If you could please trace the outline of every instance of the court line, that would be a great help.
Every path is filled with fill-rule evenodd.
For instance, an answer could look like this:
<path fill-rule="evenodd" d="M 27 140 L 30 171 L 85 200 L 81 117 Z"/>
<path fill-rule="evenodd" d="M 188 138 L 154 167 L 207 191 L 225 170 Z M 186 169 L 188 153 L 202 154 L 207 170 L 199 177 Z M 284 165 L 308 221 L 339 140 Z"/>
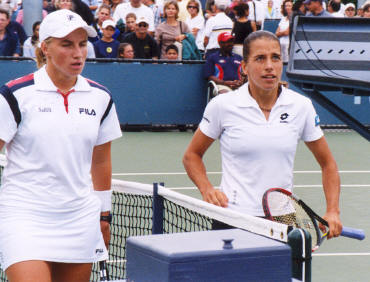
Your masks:
<path fill-rule="evenodd" d="M 146 173 L 114 173 L 111 175 L 116 176 L 137 176 L 156 175 L 185 175 L 188 173 L 184 172 L 148 172 Z M 349 173 L 356 173 L 360 174 L 365 173 L 363 174 L 370 173 L 370 171 L 368 170 L 355 170 L 351 171 L 345 170 L 344 171 L 340 171 L 338 172 L 342 174 Z M 323 172 L 319 171 L 295 171 L 292 173 L 297 174 L 320 174 Z M 211 175 L 215 175 L 222 174 L 222 172 L 207 172 L 207 174 Z"/>
<path fill-rule="evenodd" d="M 329 256 L 370 256 L 370 253 L 315 253 L 311 255 L 314 256 L 324 256 L 322 257 Z"/>
<path fill-rule="evenodd" d="M 341 187 L 345 187 L 362 188 L 370 188 L 370 184 L 342 184 Z M 314 184 L 316 185 L 294 185 L 294 188 L 321 188 L 322 186 L 323 185 L 318 185 Z M 167 187 L 168 189 L 175 190 L 197 190 L 197 188 L 195 187 Z M 216 187 L 214 188 L 220 188 L 218 187 L 214 186 Z"/>

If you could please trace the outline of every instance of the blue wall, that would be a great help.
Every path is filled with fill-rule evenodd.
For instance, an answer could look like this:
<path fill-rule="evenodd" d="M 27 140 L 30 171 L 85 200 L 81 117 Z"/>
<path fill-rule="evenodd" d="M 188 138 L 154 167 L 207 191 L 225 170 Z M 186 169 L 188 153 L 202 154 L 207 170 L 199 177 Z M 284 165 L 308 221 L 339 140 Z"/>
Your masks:
<path fill-rule="evenodd" d="M 113 98 L 116 104 L 121 125 L 165 125 L 198 124 L 201 119 L 206 103 L 206 82 L 202 76 L 203 64 L 156 64 L 105 62 L 88 62 L 84 71 L 83 75 L 108 87 L 112 93 Z M 343 108 L 363 123 L 370 124 L 370 104 L 369 97 L 359 97 L 361 104 L 354 104 L 355 97 L 344 95 L 340 93 L 331 92 L 326 95 L 338 105 Z M 35 71 L 37 65 L 32 61 L 20 61 L 0 60 L 0 69 L 1 73 L 0 80 L 1 85 L 10 80 Z M 314 103 L 321 120 L 321 124 L 344 124 L 322 107 Z M 291 89 L 301 92 L 292 85 Z M 287 80 L 284 71 L 283 80 Z"/>

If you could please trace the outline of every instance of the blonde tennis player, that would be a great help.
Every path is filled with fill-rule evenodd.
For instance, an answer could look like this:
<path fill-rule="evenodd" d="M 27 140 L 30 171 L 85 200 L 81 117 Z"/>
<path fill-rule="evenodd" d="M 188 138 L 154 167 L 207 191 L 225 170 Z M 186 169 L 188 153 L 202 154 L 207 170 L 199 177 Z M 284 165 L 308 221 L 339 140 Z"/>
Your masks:
<path fill-rule="evenodd" d="M 39 282 L 64 281 L 89 281 L 92 263 L 101 260 L 107 259 L 107 247 L 110 239 L 111 177 L 111 160 L 110 153 L 111 141 L 122 136 L 115 108 L 108 90 L 104 87 L 81 76 L 87 54 L 87 36 L 96 36 L 95 30 L 87 25 L 80 16 L 68 10 L 59 10 L 48 15 L 41 23 L 39 37 L 46 64 L 34 73 L 9 82 L 0 88 L 0 148 L 6 147 L 7 164 L 4 171 L 0 193 L 0 262 L 10 282 L 35 281 Z"/>
<path fill-rule="evenodd" d="M 188 174 L 199 189 L 205 201 L 255 216 L 264 216 L 262 205 L 262 196 L 268 188 L 281 187 L 293 190 L 293 163 L 298 142 L 302 139 L 312 152 L 322 169 L 323 184 L 327 205 L 326 213 L 324 217 L 329 223 L 330 231 L 329 237 L 338 236 L 341 232 L 342 227 L 339 215 L 339 205 L 340 181 L 336 163 L 331 153 L 319 124 L 319 119 L 309 99 L 282 86 L 280 82 L 283 68 L 279 39 L 272 33 L 265 31 L 258 31 L 249 35 L 244 42 L 242 67 L 244 72 L 248 77 L 248 82 L 236 90 L 211 100 L 207 106 L 201 123 L 186 151 L 183 161 Z M 222 173 L 221 190 L 215 189 L 207 177 L 206 169 L 202 160 L 203 155 L 215 139 L 219 139 L 222 158 Z"/>

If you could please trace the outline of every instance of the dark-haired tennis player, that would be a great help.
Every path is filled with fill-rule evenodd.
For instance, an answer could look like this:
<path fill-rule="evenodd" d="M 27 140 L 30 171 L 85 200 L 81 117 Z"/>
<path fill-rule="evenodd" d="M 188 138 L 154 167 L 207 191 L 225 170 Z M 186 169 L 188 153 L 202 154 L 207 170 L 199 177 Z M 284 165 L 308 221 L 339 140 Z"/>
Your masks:
<path fill-rule="evenodd" d="M 7 165 L 4 171 L 0 197 L 0 263 L 10 281 L 34 281 L 40 282 L 63 281 L 89 281 L 92 263 L 101 260 L 107 259 L 107 246 L 110 238 L 109 215 L 111 207 L 111 160 L 110 153 L 111 141 L 122 136 L 115 108 L 108 90 L 104 87 L 81 76 L 87 54 L 87 38 L 96 36 L 95 30 L 87 25 L 80 16 L 68 10 L 59 10 L 48 15 L 41 24 L 39 33 L 42 51 L 46 64 L 33 74 L 11 81 L 0 88 L 0 148 L 6 146 Z"/>
<path fill-rule="evenodd" d="M 207 105 L 203 118 L 186 151 L 183 160 L 184 165 L 189 176 L 199 189 L 205 201 L 255 216 L 264 216 L 262 205 L 262 197 L 265 191 L 274 187 L 280 187 L 293 190 L 293 166 L 297 145 L 300 139 L 304 141 L 315 157 L 322 169 L 322 178 L 326 201 L 326 213 L 324 217 L 329 223 L 331 237 L 339 236 L 342 226 L 339 215 L 340 181 L 336 163 L 331 153 L 319 124 L 319 119 L 309 99 L 282 86 L 280 82 L 283 68 L 279 39 L 272 33 L 265 31 L 258 31 L 249 35 L 244 42 L 242 67 L 249 81 L 237 90 L 215 98 Z M 207 176 L 205 166 L 202 160 L 203 155 L 215 139 L 219 139 L 222 158 L 222 178 L 220 190 L 214 188 Z"/>

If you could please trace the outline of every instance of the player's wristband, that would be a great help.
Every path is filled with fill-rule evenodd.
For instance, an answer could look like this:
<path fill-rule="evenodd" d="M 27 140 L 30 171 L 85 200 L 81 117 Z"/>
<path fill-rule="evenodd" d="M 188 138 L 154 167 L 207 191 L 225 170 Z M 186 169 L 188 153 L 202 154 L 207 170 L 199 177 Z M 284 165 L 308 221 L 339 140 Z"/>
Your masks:
<path fill-rule="evenodd" d="M 94 190 L 95 195 L 100 199 L 101 203 L 101 212 L 110 211 L 111 211 L 111 205 L 112 199 L 111 201 L 112 190 L 103 190 L 97 191 L 99 190 Z"/>
<path fill-rule="evenodd" d="M 100 221 L 105 221 L 109 223 L 110 225 L 112 221 L 112 216 L 109 212 L 109 215 L 103 215 L 105 216 L 101 215 L 100 217 Z"/>

